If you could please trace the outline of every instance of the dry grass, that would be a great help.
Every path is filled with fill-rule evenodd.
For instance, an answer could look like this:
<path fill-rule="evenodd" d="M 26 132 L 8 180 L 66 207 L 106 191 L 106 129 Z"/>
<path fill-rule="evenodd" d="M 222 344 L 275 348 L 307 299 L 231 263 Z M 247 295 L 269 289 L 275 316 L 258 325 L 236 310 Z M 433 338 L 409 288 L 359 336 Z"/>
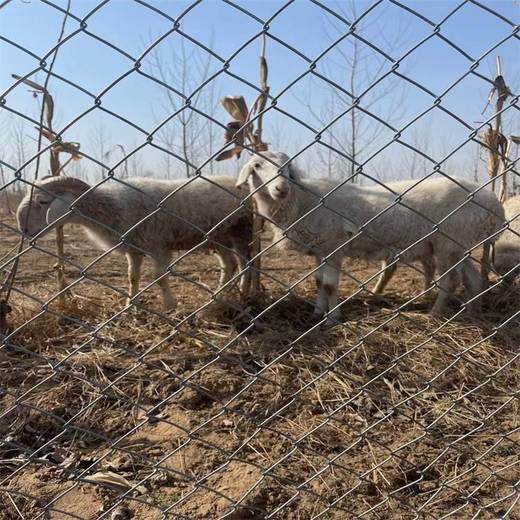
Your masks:
<path fill-rule="evenodd" d="M 440 518 L 453 511 L 451 518 L 520 518 L 512 487 L 519 479 L 519 321 L 512 317 L 518 310 L 519 290 L 490 295 L 482 321 L 460 315 L 450 323 L 432 318 L 425 312 L 434 295 L 423 296 L 398 314 L 393 310 L 421 291 L 421 278 L 411 269 L 401 268 L 383 300 L 359 293 L 343 305 L 343 324 L 329 329 L 311 329 L 313 282 L 305 279 L 289 296 L 283 285 L 294 283 L 313 266 L 309 258 L 271 252 L 263 261 L 263 267 L 276 281 L 264 276 L 265 296 L 242 310 L 222 303 L 212 306 L 194 320 L 181 321 L 212 298 L 204 287 L 215 288 L 218 274 L 212 256 L 192 255 L 180 263 L 179 271 L 195 283 L 179 277 L 170 279 L 181 303 L 176 313 L 162 317 L 158 291 L 153 287 L 143 295 L 140 308 L 122 313 L 125 263 L 113 254 L 88 269 L 89 278 L 76 284 L 66 307 L 51 303 L 44 313 L 41 306 L 55 293 L 52 257 L 33 250 L 23 256 L 15 289 L 11 322 L 20 329 L 0 351 L 0 498 L 2 519 L 36 518 L 46 510 L 49 518 L 97 518 L 116 504 L 121 517 L 108 513 L 105 518 L 161 519 L 164 510 L 174 518 L 200 519 L 229 518 L 307 519 L 320 518 Z M 77 230 L 65 229 L 72 262 L 86 266 L 96 257 Z M 100 471 L 112 471 L 136 485 L 118 504 L 122 491 L 83 479 Z M 367 280 L 378 268 L 371 264 L 348 262 L 344 268 L 361 280 Z M 0 246 L 6 253 L 17 237 L 4 227 L 0 229 Z M 355 293 L 356 283 L 345 276 L 340 293 L 345 297 Z M 79 271 L 70 265 L 66 270 L 68 281 L 78 280 Z M 52 250 L 51 236 L 40 244 Z"/>

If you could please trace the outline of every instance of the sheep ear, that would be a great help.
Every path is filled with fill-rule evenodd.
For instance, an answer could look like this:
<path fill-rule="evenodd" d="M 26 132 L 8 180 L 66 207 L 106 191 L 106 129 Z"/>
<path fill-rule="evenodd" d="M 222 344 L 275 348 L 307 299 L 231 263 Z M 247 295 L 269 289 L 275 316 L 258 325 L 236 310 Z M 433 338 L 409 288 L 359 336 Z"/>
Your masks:
<path fill-rule="evenodd" d="M 297 168 L 292 165 L 289 165 L 289 178 L 295 181 L 299 181 L 301 180 L 301 176 L 300 172 Z"/>
<path fill-rule="evenodd" d="M 77 197 L 71 194 L 67 193 L 63 194 L 63 193 L 58 195 L 59 198 L 55 198 L 51 203 L 47 211 L 46 218 L 47 224 L 50 225 L 57 221 L 57 220 L 70 211 L 70 206 Z"/>
<path fill-rule="evenodd" d="M 237 181 L 235 185 L 238 189 L 239 188 L 243 186 L 247 183 L 249 177 L 253 172 L 253 167 L 248 163 L 246 163 L 242 168 L 239 174 Z"/>

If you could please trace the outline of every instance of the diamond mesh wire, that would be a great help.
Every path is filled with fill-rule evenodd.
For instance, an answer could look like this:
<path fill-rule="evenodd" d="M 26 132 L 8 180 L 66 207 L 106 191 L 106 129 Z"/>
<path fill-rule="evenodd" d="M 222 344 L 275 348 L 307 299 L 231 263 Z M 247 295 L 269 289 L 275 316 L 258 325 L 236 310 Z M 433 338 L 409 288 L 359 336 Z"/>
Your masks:
<path fill-rule="evenodd" d="M 475 298 L 458 295 L 445 317 L 429 315 L 434 297 L 443 290 L 441 278 L 480 258 L 481 246 L 507 228 L 514 243 L 514 218 L 482 240 L 465 247 L 465 236 L 446 235 L 442 224 L 469 207 L 491 211 L 475 200 L 495 182 L 486 176 L 471 190 L 447 166 L 452 158 L 472 144 L 488 150 L 482 136 L 498 115 L 488 110 L 478 123 L 464 120 L 448 99 L 469 78 L 476 79 L 489 91 L 495 83 L 493 73 L 484 73 L 482 64 L 505 44 L 518 45 L 518 24 L 502 14 L 501 2 L 458 1 L 438 22 L 430 18 L 426 4 L 385 0 L 355 3 L 351 18 L 339 4 L 318 1 L 274 3 L 271 16 L 261 16 L 253 3 L 222 1 L 221 16 L 233 13 L 254 24 L 254 32 L 242 42 L 227 34 L 232 50 L 224 55 L 187 23 L 203 2 L 186 3 L 175 16 L 166 4 L 141 0 L 132 2 L 164 29 L 136 55 L 91 27 L 93 20 L 119 4 L 105 0 L 90 9 L 43 0 L 39 3 L 62 19 L 66 29 L 49 50 L 38 54 L 17 39 L 0 34 L 2 45 L 20 52 L 32 63 L 0 95 L 1 113 L 56 134 L 56 141 L 39 143 L 36 152 L 13 161 L 1 157 L 2 195 L 13 210 L 21 189 L 61 199 L 68 205 L 62 219 L 81 214 L 84 225 L 118 235 L 116 242 L 97 249 L 87 244 L 77 225 L 66 224 L 65 257 L 56 253 L 47 222 L 35 237 L 23 238 L 11 210 L 0 222 L 2 242 L 0 265 L 11 314 L 0 348 L 0 476 L 1 518 L 288 518 L 519 518 L 519 290 L 497 272 Z M 252 75 L 235 66 L 243 52 L 263 38 L 306 66 L 282 85 L 275 76 L 265 109 L 252 117 L 251 123 L 277 116 L 312 136 L 291 144 L 290 161 L 303 165 L 317 147 L 349 166 L 310 208 L 285 225 L 281 239 L 270 228 L 277 215 L 266 216 L 260 251 L 262 292 L 247 299 L 236 289 L 242 275 L 254 269 L 255 258 L 214 237 L 247 210 L 266 184 L 249 193 L 225 187 L 207 171 L 234 141 L 190 155 L 161 139 L 169 124 L 189 125 L 197 118 L 219 135 L 228 127 L 214 111 L 199 104 L 200 94 L 222 77 L 255 96 L 262 92 L 254 80 L 257 64 L 251 63 Z M 110 154 L 97 155 L 82 143 L 77 155 L 103 173 L 88 178 L 89 186 L 73 201 L 40 186 L 46 156 L 93 114 L 103 114 L 140 135 L 135 145 L 120 145 L 121 159 L 109 162 Z M 348 215 L 326 204 L 343 189 L 358 184 L 380 186 L 395 195 L 390 204 L 375 212 L 316 262 L 293 249 L 310 247 L 291 233 L 324 210 L 348 222 Z M 145 268 L 143 284 L 135 294 L 128 294 L 125 258 L 117 251 L 130 245 L 136 254 L 154 256 L 133 240 L 140 230 L 151 230 L 161 218 L 200 237 L 195 245 L 169 247 L 178 253 L 151 273 Z M 52 68 L 58 54 L 82 37 L 97 43 L 102 53 L 116 53 L 125 60 L 125 71 L 115 71 L 104 88 L 92 90 Z M 56 83 L 88 98 L 58 130 L 17 105 L 13 96 L 38 74 L 51 86 Z M 387 263 L 344 257 L 340 288 L 339 319 L 311 316 L 316 291 L 313 280 L 338 252 L 355 248 L 358 240 L 372 240 L 388 258 Z M 197 85 L 180 86 L 144 64 L 171 37 L 181 38 L 214 64 Z M 151 129 L 122 110 L 114 109 L 111 96 L 130 78 L 142 78 L 170 97 L 166 112 Z M 380 72 L 358 90 L 339 82 L 319 65 L 346 41 L 368 50 L 380 59 Z M 150 149 L 183 166 L 190 175 L 157 198 L 128 175 L 127 163 Z M 505 34 L 477 57 L 444 33 L 468 9 L 506 26 Z M 294 44 L 286 18 L 305 4 L 340 30 L 318 54 L 311 56 Z M 441 92 L 413 75 L 413 54 L 440 40 L 460 60 L 455 77 Z M 445 178 L 466 191 L 466 199 L 433 222 L 405 198 L 434 177 Z M 429 101 L 398 124 L 365 100 L 389 80 L 399 80 Z M 364 29 L 388 7 L 419 22 L 424 32 L 398 52 Z M 429 166 L 402 192 L 371 168 L 395 145 L 418 155 Z M 123 186 L 151 211 L 120 228 L 112 215 L 88 215 L 88 200 Z M 374 224 L 391 221 L 395 208 L 408 208 L 411 217 L 427 219 L 431 231 L 401 249 L 371 236 Z M 464 138 L 453 137 L 440 155 L 409 141 L 407 133 L 434 111 L 464 127 Z M 338 110 L 320 121 L 284 102 L 304 81 L 319 82 L 339 95 Z M 441 235 L 462 254 L 423 290 L 424 267 L 407 259 L 407 253 Z M 389 133 L 366 153 L 355 155 L 334 138 L 338 123 L 354 113 Z M 189 217 L 212 212 L 211 207 L 187 208 L 179 203 L 200 181 L 233 200 L 234 209 L 208 226 Z M 207 252 L 214 249 L 244 262 L 219 286 L 215 260 Z M 155 293 L 166 283 L 174 288 L 178 307 L 167 312 Z M 373 294 L 373 281 L 395 266 L 399 273 L 384 294 Z M 518 94 L 509 83 L 510 93 L 499 113 L 518 117 Z M 517 160 L 511 145 L 503 170 L 515 187 Z M 64 264 L 67 287 L 56 289 L 53 262 Z M 473 300 L 483 301 L 482 314 L 468 313 Z M 14 0 L 1 3 L 1 9 L 23 9 Z M 278 250 L 288 236 L 293 250 Z M 197 74 L 194 60 L 185 77 Z"/>

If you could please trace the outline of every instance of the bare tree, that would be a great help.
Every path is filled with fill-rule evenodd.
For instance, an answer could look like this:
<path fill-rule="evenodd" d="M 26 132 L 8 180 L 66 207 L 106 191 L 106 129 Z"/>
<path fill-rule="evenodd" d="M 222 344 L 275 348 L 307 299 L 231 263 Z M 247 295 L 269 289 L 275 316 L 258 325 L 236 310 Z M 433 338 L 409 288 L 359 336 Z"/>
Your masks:
<path fill-rule="evenodd" d="M 103 162 L 108 163 L 113 156 L 115 157 L 118 153 L 120 156 L 122 161 L 120 173 L 121 178 L 129 178 L 129 161 L 131 158 L 127 157 L 127 153 L 125 147 L 121 144 L 115 144 L 104 153 L 103 158 Z M 135 153 L 131 156 L 135 159 Z"/>
<path fill-rule="evenodd" d="M 323 60 L 322 74 L 341 87 L 313 78 L 309 81 L 307 94 L 297 99 L 308 109 L 314 122 L 323 128 L 342 112 L 351 109 L 329 129 L 324 132 L 322 140 L 341 153 L 334 153 L 330 148 L 318 146 L 316 152 L 318 160 L 326 167 L 328 176 L 349 174 L 354 177 L 357 162 L 377 141 L 381 134 L 387 130 L 384 125 L 368 114 L 377 108 L 377 116 L 390 123 L 399 120 L 405 113 L 404 100 L 406 85 L 398 76 L 391 74 L 373 89 L 366 90 L 387 72 L 391 65 L 390 61 L 355 36 L 369 30 L 377 31 L 384 42 L 385 53 L 390 56 L 400 45 L 406 33 L 401 17 L 396 16 L 397 25 L 391 37 L 382 27 L 381 19 L 385 14 L 385 9 L 379 9 L 379 15 L 372 15 L 356 23 L 356 32 L 334 46 Z M 357 0 L 346 0 L 335 5 L 335 9 L 340 16 L 352 23 L 361 15 L 360 4 Z M 326 31 L 331 41 L 340 40 L 348 30 L 347 24 L 326 14 Z M 320 90 L 323 95 L 316 95 Z M 354 178 L 358 183 L 362 180 Z"/>
<path fill-rule="evenodd" d="M 2 191 L 3 197 L 5 201 L 5 209 L 7 213 L 7 214 L 11 214 L 12 211 L 10 203 L 10 199 L 8 191 L 8 188 L 5 188 L 6 182 L 6 178 L 3 165 L 0 161 L 0 188 L 2 188 Z M 1 207 L 4 205 L 0 205 L 0 209 L 4 209 Z M 0 213 L 1 215 L 1 210 Z"/>
<path fill-rule="evenodd" d="M 204 106 L 203 111 L 213 117 L 216 113 L 219 102 L 219 97 L 216 87 L 216 83 L 213 81 L 206 86 L 206 90 L 204 98 Z M 221 128 L 215 128 L 215 124 L 210 121 L 208 121 L 206 125 L 206 138 L 207 148 L 206 152 L 210 158 L 214 154 L 216 142 L 220 140 Z M 209 164 L 209 168 L 211 176 L 214 172 L 215 161 L 211 160 Z"/>
<path fill-rule="evenodd" d="M 104 165 L 107 159 L 107 153 L 109 153 L 109 146 L 108 141 L 110 136 L 101 117 L 93 128 L 89 140 L 90 147 L 92 151 L 92 156 L 97 160 Z M 105 167 L 99 164 L 98 166 L 100 178 L 105 179 L 107 171 Z"/>
<path fill-rule="evenodd" d="M 13 132 L 13 120 L 12 115 L 9 117 L 2 117 L 0 120 L 0 134 L 3 140 L 0 149 L 0 187 L 4 187 L 14 176 L 12 169 L 21 166 L 25 160 L 26 151 L 23 128 L 19 128 L 17 132 Z M 16 193 L 16 190 L 21 190 L 20 183 L 15 183 L 14 188 L 12 185 L 8 188 L 2 188 L 2 200 L 1 209 L 5 209 L 8 213 L 12 213 L 11 200 L 11 194 Z M 19 120 L 19 124 L 24 122 Z"/>
<path fill-rule="evenodd" d="M 220 139 L 221 130 L 216 131 L 212 122 L 190 107 L 194 107 L 211 117 L 215 115 L 220 95 L 215 90 L 215 85 L 212 81 L 202 89 L 197 90 L 210 76 L 211 54 L 195 46 L 188 48 L 184 39 L 178 39 L 168 45 L 156 47 L 150 54 L 151 72 L 159 79 L 185 96 L 192 95 L 189 106 L 185 105 L 185 99 L 166 87 L 162 91 L 163 98 L 160 106 L 164 113 L 160 115 L 154 111 L 157 122 L 164 120 L 166 115 L 177 114 L 157 132 L 164 147 L 171 150 L 182 158 L 186 177 L 190 177 L 193 173 L 191 165 L 201 156 L 205 158 L 210 156 L 215 148 L 215 141 Z M 171 169 L 175 159 L 167 154 L 164 159 L 167 176 L 171 176 Z M 213 164 L 208 167 L 213 171 Z"/>
<path fill-rule="evenodd" d="M 28 156 L 28 148 L 27 125 L 23 119 L 16 117 L 11 120 L 10 130 L 12 163 L 19 169 L 27 160 Z M 18 182 L 18 189 L 21 190 L 21 186 Z M 21 171 L 22 175 L 25 172 Z"/>
<path fill-rule="evenodd" d="M 469 150 L 465 170 L 471 173 L 471 176 L 474 182 L 480 183 L 480 180 L 484 175 L 487 169 L 487 162 L 485 157 L 484 152 L 480 144 L 476 142 L 474 142 L 469 145 Z"/>
<path fill-rule="evenodd" d="M 433 140 L 432 130 L 431 126 L 425 125 L 419 126 L 414 126 L 411 130 L 411 136 L 408 144 L 412 147 L 410 148 L 405 148 L 399 156 L 400 172 L 393 172 L 399 177 L 410 178 L 421 178 L 432 172 L 433 164 L 429 158 L 434 159 Z"/>
<path fill-rule="evenodd" d="M 69 175 L 73 177 L 79 178 L 87 182 L 88 182 L 89 178 L 88 174 L 89 170 L 86 164 L 86 160 L 80 161 L 73 161 L 70 165 L 69 171 L 70 171 Z"/>
<path fill-rule="evenodd" d="M 140 158 L 137 154 L 133 154 L 124 162 L 128 163 L 127 170 L 127 176 L 133 176 L 131 177 L 139 176 L 143 176 L 144 172 L 142 162 Z"/>

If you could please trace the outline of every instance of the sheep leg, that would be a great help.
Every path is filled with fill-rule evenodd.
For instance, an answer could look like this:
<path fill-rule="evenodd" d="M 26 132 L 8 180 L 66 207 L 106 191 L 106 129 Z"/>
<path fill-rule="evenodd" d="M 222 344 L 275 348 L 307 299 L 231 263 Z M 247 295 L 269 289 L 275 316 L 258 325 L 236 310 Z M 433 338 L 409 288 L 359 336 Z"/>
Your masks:
<path fill-rule="evenodd" d="M 154 269 L 154 275 L 159 286 L 161 290 L 164 304 L 166 310 L 170 311 L 175 309 L 177 303 L 171 291 L 168 281 L 168 277 L 165 275 L 168 269 L 170 259 L 167 257 L 162 257 L 153 259 Z"/>
<path fill-rule="evenodd" d="M 234 257 L 238 271 L 241 273 L 240 280 L 239 288 L 242 298 L 245 299 L 249 296 L 249 294 L 251 283 L 251 268 L 247 265 L 251 258 L 249 246 L 246 242 L 245 244 L 241 245 L 236 244 L 235 249 L 236 253 L 235 253 Z"/>
<path fill-rule="evenodd" d="M 373 290 L 373 294 L 381 294 L 395 273 L 397 268 L 397 264 L 396 263 L 389 265 L 387 260 L 383 260 L 381 263 L 381 268 L 382 272 L 380 274 L 377 282 Z"/>
<path fill-rule="evenodd" d="M 436 269 L 436 265 L 433 256 L 431 257 L 421 259 L 422 266 L 423 270 L 424 282 L 424 291 L 427 291 L 432 285 Z"/>
<path fill-rule="evenodd" d="M 442 273 L 440 279 L 437 283 L 439 290 L 436 300 L 431 310 L 431 314 L 438 316 L 443 315 L 447 304 L 449 300 L 453 295 L 455 290 L 460 283 L 461 279 L 461 266 L 453 267 L 457 262 L 457 255 L 449 254 L 446 256 L 439 260 L 439 272 Z"/>
<path fill-rule="evenodd" d="M 235 269 L 236 264 L 233 253 L 224 248 L 220 248 L 215 250 L 215 254 L 219 262 L 221 269 L 219 283 L 219 289 L 223 287 L 232 277 Z"/>
<path fill-rule="evenodd" d="M 239 288 L 242 298 L 247 298 L 251 282 L 251 275 L 250 270 L 247 266 L 247 260 L 249 257 L 247 247 L 245 249 L 235 244 L 232 252 L 225 248 L 223 248 L 215 251 L 221 267 L 221 273 L 219 283 L 219 289 L 229 282 L 235 273 L 240 274 L 239 279 Z"/>
<path fill-rule="evenodd" d="M 320 317 L 324 315 L 327 311 L 328 300 L 326 291 L 323 286 L 323 280 L 324 270 L 325 264 L 321 265 L 320 259 L 316 259 L 319 267 L 315 272 L 315 278 L 317 289 L 317 297 L 313 313 L 316 317 Z"/>
<path fill-rule="evenodd" d="M 141 268 L 143 260 L 143 255 L 135 253 L 127 253 L 126 255 L 128 267 L 128 273 L 129 295 L 126 302 L 127 306 L 132 304 L 132 300 L 139 291 Z"/>
<path fill-rule="evenodd" d="M 491 261 L 491 244 L 486 242 L 483 246 L 482 256 L 481 263 L 481 271 L 482 287 L 485 291 L 489 286 L 489 276 Z"/>
<path fill-rule="evenodd" d="M 336 308 L 338 304 L 338 291 L 341 266 L 341 257 L 338 258 L 330 259 L 324 266 L 323 272 L 322 285 L 324 291 L 327 296 L 327 309 L 329 313 L 327 319 L 326 324 L 329 325 L 337 323 L 341 317 L 341 312 L 340 308 Z"/>
<path fill-rule="evenodd" d="M 482 284 L 481 273 L 479 273 L 472 258 L 467 258 L 463 264 L 462 269 L 462 279 L 465 291 L 466 299 L 470 300 L 480 295 L 483 289 Z M 479 298 L 467 304 L 467 308 L 471 313 L 476 314 L 480 313 L 482 309 L 481 298 Z"/>

